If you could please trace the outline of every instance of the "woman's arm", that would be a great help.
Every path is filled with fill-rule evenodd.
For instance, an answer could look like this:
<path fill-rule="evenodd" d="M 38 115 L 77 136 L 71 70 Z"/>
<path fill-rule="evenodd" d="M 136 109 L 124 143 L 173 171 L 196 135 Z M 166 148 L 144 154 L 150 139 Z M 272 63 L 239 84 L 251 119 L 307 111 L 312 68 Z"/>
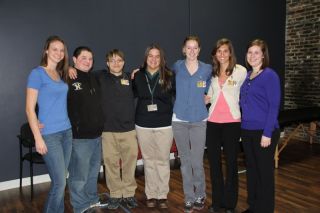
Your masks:
<path fill-rule="evenodd" d="M 26 103 L 26 112 L 28 121 L 34 137 L 35 141 L 36 150 L 39 154 L 43 155 L 47 153 L 47 148 L 44 141 L 42 136 L 40 132 L 37 116 L 35 110 L 36 105 L 38 96 L 38 90 L 30 88 L 27 88 Z"/>
<path fill-rule="evenodd" d="M 280 106 L 281 92 L 280 84 L 280 80 L 277 74 L 273 71 L 269 73 L 269 75 L 265 85 L 268 104 L 269 108 L 268 111 L 267 118 L 263 134 L 261 141 L 261 146 L 264 147 L 268 147 L 271 143 L 272 131 L 273 133 L 274 128 L 274 124 L 276 123 L 279 111 Z"/>
<path fill-rule="evenodd" d="M 69 67 L 68 72 L 68 74 L 69 78 L 75 80 L 73 79 L 77 79 L 77 70 L 73 67 Z"/>
<path fill-rule="evenodd" d="M 213 89 L 213 85 L 212 85 L 214 82 L 214 78 L 212 78 L 210 82 L 210 86 L 209 84 L 207 95 L 205 95 L 205 104 L 213 103 L 212 102 L 212 97 L 214 93 Z"/>
<path fill-rule="evenodd" d="M 238 84 L 239 88 L 241 87 L 247 76 L 247 72 L 246 68 L 242 66 L 237 64 L 237 66 L 236 64 L 239 73 L 239 77 Z"/>
<path fill-rule="evenodd" d="M 140 69 L 141 68 L 138 68 L 134 69 L 131 73 L 131 79 L 133 80 L 135 77 L 136 71 L 137 73 Z"/>

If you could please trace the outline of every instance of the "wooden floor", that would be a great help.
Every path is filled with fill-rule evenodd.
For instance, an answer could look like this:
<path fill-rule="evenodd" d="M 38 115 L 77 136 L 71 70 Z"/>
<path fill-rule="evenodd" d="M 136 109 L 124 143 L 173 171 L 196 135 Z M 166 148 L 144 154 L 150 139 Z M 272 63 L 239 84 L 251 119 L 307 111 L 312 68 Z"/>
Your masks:
<path fill-rule="evenodd" d="M 276 169 L 275 175 L 276 181 L 276 213 L 301 213 L 305 212 L 312 213 L 320 213 L 320 144 L 316 144 L 310 145 L 304 142 L 295 142 L 289 144 L 280 156 L 280 160 L 279 169 Z M 24 187 L 21 192 L 18 188 L 0 192 L 0 212 L 7 213 L 21 212 L 32 213 L 42 212 L 50 183 L 39 184 L 34 186 L 34 198 L 32 202 L 30 200 L 30 187 Z M 183 196 L 181 180 L 181 175 L 179 169 L 172 169 L 171 173 L 170 186 L 171 191 L 168 196 L 169 204 L 170 208 L 166 210 L 151 209 L 146 207 L 144 203 L 144 177 L 139 170 L 137 180 L 138 186 L 136 196 L 139 203 L 139 208 L 130 211 L 137 213 L 147 212 L 149 213 L 170 212 L 183 212 Z M 239 198 L 236 212 L 240 212 L 247 208 L 246 199 L 246 182 L 245 173 L 239 174 Z M 211 186 L 209 183 L 209 167 L 206 159 L 205 164 L 207 188 L 207 205 L 209 205 L 211 200 Z M 102 193 L 108 192 L 102 175 L 99 181 L 99 192 Z M 72 212 L 68 193 L 66 190 L 65 205 L 66 212 Z M 102 210 L 97 209 L 95 212 L 131 212 L 124 208 L 120 208 L 114 211 Z M 239 170 L 244 169 L 244 164 L 243 155 L 239 155 Z M 206 209 L 198 212 L 207 212 L 207 207 Z M 174 167 L 174 161 L 171 166 Z"/>

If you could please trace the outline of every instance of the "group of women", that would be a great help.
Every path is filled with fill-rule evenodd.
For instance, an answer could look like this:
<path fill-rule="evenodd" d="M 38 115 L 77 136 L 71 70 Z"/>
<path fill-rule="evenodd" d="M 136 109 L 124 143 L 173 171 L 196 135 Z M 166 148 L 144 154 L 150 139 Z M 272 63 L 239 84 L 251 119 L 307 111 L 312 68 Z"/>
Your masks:
<path fill-rule="evenodd" d="M 217 41 L 212 51 L 212 65 L 201 62 L 198 58 L 201 49 L 199 37 L 195 36 L 187 36 L 183 43 L 182 50 L 185 58 L 174 63 L 171 70 L 167 67 L 163 50 L 156 44 L 150 45 L 146 50 L 144 62 L 139 71 L 135 73 L 132 81 L 134 94 L 137 100 L 135 119 L 137 138 L 144 162 L 146 205 L 150 207 L 168 208 L 167 196 L 169 192 L 169 181 L 170 177 L 169 154 L 174 137 L 181 162 L 181 169 L 184 197 L 184 213 L 204 209 L 206 197 L 205 175 L 203 165 L 203 156 L 206 145 L 210 164 L 212 191 L 212 204 L 209 208 L 209 212 L 218 212 L 222 209 L 229 213 L 233 213 L 237 205 L 238 185 L 237 155 L 241 138 L 246 158 L 248 200 L 249 208 L 243 212 L 270 213 L 274 211 L 274 190 L 273 157 L 279 134 L 277 118 L 280 102 L 280 83 L 276 72 L 269 67 L 269 56 L 267 44 L 263 40 L 257 39 L 250 42 L 247 49 L 246 60 L 249 71 L 237 64 L 232 42 L 224 38 Z M 65 179 L 69 162 L 72 137 L 66 109 L 66 96 L 68 88 L 64 82 L 68 58 L 65 44 L 60 38 L 47 43 L 44 49 L 43 58 L 37 72 L 32 71 L 31 75 L 41 75 L 36 78 L 29 77 L 27 93 L 27 116 L 35 138 L 37 151 L 43 155 L 52 181 L 46 208 L 51 205 L 57 205 L 63 213 L 63 201 L 64 185 L 57 190 L 57 180 Z M 226 179 L 222 175 L 221 154 L 222 149 L 226 157 Z M 50 128 L 50 119 L 57 119 L 61 125 Z M 52 101 L 61 101 L 60 108 L 51 109 Z M 39 116 L 34 112 L 37 101 L 39 106 Z M 46 127 L 40 131 L 37 119 Z M 48 148 L 53 144 L 58 148 L 52 150 Z M 211 104 L 208 114 L 207 104 Z"/>

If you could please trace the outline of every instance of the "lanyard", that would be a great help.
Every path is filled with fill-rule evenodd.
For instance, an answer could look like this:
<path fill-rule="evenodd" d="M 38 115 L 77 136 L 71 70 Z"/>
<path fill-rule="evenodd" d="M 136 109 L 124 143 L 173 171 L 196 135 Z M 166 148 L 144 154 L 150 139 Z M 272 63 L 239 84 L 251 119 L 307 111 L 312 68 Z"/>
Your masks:
<path fill-rule="evenodd" d="M 151 102 L 153 105 L 153 97 L 154 91 L 158 83 L 160 75 L 160 72 L 159 74 L 154 85 L 152 89 L 151 89 L 149 80 L 146 74 L 145 73 L 145 77 L 147 82 L 148 87 L 151 97 Z"/>

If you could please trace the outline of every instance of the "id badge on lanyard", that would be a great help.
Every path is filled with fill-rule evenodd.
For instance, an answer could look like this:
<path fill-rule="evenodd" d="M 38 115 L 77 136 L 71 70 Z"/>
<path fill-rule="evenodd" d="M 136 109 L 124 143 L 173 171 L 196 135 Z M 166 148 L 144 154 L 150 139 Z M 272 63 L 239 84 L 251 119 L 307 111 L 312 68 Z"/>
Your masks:
<path fill-rule="evenodd" d="M 151 105 L 147 105 L 147 108 L 148 112 L 157 111 L 158 109 L 157 108 L 157 104 L 149 104 Z"/>
<path fill-rule="evenodd" d="M 153 101 L 153 97 L 154 91 L 156 87 L 159 80 L 159 76 L 157 79 L 155 84 L 153 88 L 151 89 L 149 81 L 147 76 L 145 75 L 148 86 L 149 91 L 151 96 L 151 104 L 147 105 L 147 111 L 149 112 L 153 112 L 158 110 L 157 105 L 158 104 L 154 104 Z"/>

